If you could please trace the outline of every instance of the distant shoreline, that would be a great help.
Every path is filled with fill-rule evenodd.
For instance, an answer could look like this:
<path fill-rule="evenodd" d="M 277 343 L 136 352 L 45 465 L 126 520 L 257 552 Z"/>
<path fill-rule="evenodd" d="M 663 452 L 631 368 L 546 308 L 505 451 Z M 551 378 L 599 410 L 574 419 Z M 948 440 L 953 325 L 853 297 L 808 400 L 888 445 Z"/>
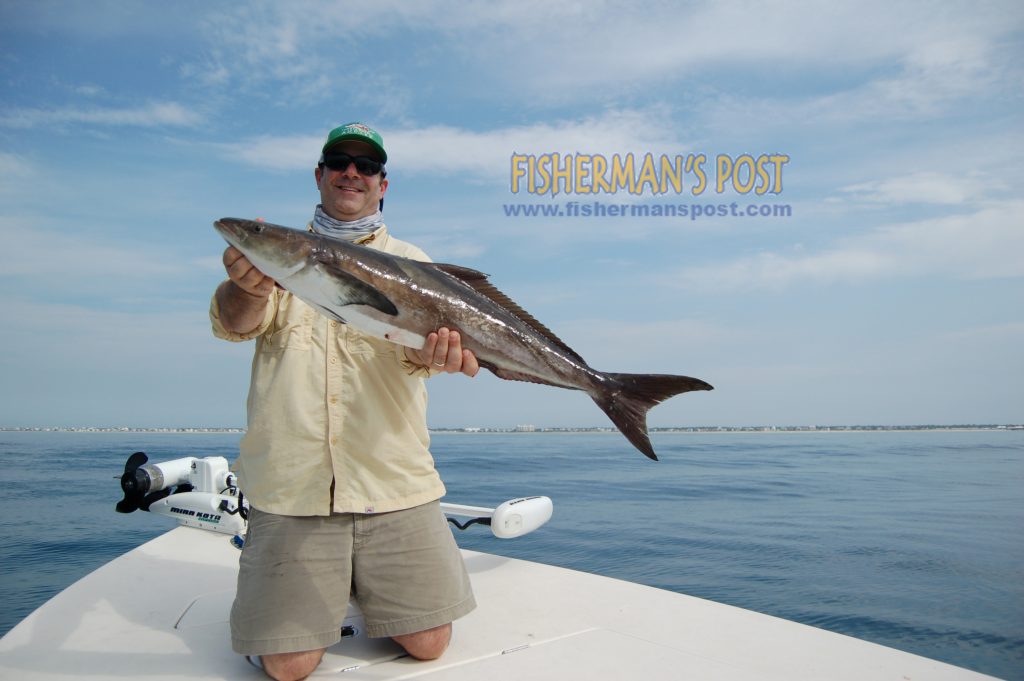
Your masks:
<path fill-rule="evenodd" d="M 672 433 L 713 434 L 718 433 L 783 433 L 804 432 L 811 433 L 834 432 L 958 431 L 1024 431 L 1024 424 L 982 424 L 926 425 L 842 425 L 820 426 L 712 426 L 650 427 L 651 434 Z M 238 427 L 57 427 L 2 426 L 0 432 L 50 432 L 123 434 L 244 434 L 246 429 Z M 466 427 L 430 428 L 432 434 L 524 434 L 574 434 L 619 433 L 614 427 L 541 427 L 529 425 L 510 428 L 488 428 Z"/>
<path fill-rule="evenodd" d="M 13 427 L 0 427 L 0 432 L 56 432 L 79 433 L 99 433 L 110 434 L 123 433 L 127 434 L 140 433 L 156 434 L 160 433 L 177 434 L 241 434 L 245 433 L 245 428 L 211 427 L 151 428 L 139 427 L 28 427 L 17 426 Z"/>

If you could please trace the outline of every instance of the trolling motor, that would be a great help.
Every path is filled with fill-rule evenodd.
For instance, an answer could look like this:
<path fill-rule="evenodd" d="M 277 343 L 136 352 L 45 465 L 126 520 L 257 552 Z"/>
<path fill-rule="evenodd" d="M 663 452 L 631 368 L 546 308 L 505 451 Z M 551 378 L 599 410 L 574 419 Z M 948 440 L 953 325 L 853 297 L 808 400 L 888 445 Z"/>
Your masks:
<path fill-rule="evenodd" d="M 128 458 L 120 482 L 125 497 L 115 505 L 119 513 L 130 513 L 139 509 L 175 518 L 182 524 L 232 535 L 243 534 L 249 509 L 235 483 L 235 477 L 229 470 L 225 457 L 187 457 L 149 465 L 147 454 L 137 451 Z"/>
<path fill-rule="evenodd" d="M 224 457 L 187 457 L 150 465 L 146 453 L 136 451 L 127 460 L 120 482 L 125 497 L 115 505 L 120 514 L 143 510 L 175 518 L 182 524 L 236 536 L 244 535 L 249 508 Z M 451 524 L 462 531 L 474 524 L 489 526 L 493 535 L 503 539 L 515 538 L 529 533 L 544 525 L 552 516 L 553 506 L 551 499 L 542 495 L 507 500 L 494 509 L 441 502 L 441 507 Z M 457 521 L 456 517 L 469 518 L 464 522 Z"/>

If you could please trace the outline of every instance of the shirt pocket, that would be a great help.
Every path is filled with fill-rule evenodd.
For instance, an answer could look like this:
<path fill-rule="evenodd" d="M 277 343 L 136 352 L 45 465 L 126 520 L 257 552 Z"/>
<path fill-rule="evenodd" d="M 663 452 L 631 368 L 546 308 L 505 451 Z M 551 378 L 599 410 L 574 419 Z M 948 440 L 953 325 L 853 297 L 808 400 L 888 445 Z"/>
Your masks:
<path fill-rule="evenodd" d="M 351 327 L 347 327 L 341 341 L 347 352 L 353 356 L 360 357 L 382 356 L 394 353 L 394 344 L 388 341 L 376 338 L 355 330 Z"/>
<path fill-rule="evenodd" d="M 286 350 L 304 350 L 309 349 L 311 342 L 313 321 L 316 314 L 312 308 L 304 304 L 298 304 L 295 299 L 291 298 L 281 302 L 270 326 L 264 335 L 264 350 L 270 352 L 282 352 Z"/>

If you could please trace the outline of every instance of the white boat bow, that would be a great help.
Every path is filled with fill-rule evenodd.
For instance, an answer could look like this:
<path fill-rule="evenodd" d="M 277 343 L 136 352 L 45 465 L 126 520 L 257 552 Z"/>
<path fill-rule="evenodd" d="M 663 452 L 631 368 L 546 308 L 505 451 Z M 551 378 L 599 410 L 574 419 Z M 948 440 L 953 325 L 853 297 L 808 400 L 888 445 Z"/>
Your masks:
<path fill-rule="evenodd" d="M 365 638 L 360 614 L 353 606 L 344 623 L 347 635 L 327 653 L 315 676 L 343 674 L 345 679 L 505 680 L 628 679 L 695 681 L 760 679 L 833 681 L 979 680 L 991 677 L 871 643 L 722 604 L 605 577 L 483 553 L 463 551 L 479 605 L 473 613 L 457 621 L 451 646 L 441 659 L 427 663 L 411 660 L 391 641 Z M 234 594 L 239 552 L 227 536 L 182 525 L 99 568 L 46 603 L 0 639 L 0 678 L 26 680 L 146 678 L 173 681 L 263 678 L 262 672 L 231 651 L 228 617 Z"/>
<path fill-rule="evenodd" d="M 344 675 L 346 680 L 423 679 L 430 681 L 582 680 L 709 681 L 975 681 L 991 677 L 879 645 L 727 605 L 628 582 L 547 565 L 462 550 L 479 607 L 455 623 L 452 644 L 441 659 L 423 663 L 410 658 L 391 640 L 366 638 L 362 617 L 354 603 L 340 627 L 342 641 L 330 648 L 313 677 Z M 143 509 L 176 518 L 181 525 L 101 567 L 52 598 L 0 639 L 0 679 L 35 680 L 144 678 L 165 681 L 264 678 L 262 671 L 231 651 L 228 617 L 235 592 L 239 554 L 235 532 L 244 527 L 246 506 L 222 457 L 188 458 L 151 465 L 140 451 L 128 459 L 121 482 L 125 497 L 116 507 L 121 512 Z M 493 509 L 442 503 L 445 513 L 489 526 L 496 537 L 517 537 L 541 527 L 553 514 L 547 497 L 527 497 L 506 502 Z"/>

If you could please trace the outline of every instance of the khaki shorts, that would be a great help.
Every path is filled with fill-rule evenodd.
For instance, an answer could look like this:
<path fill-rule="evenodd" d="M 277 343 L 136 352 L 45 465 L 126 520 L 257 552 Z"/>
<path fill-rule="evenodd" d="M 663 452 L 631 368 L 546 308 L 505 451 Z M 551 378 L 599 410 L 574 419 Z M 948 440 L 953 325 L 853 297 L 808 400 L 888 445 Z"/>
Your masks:
<path fill-rule="evenodd" d="M 340 640 L 340 631 L 351 592 L 364 615 L 368 637 L 394 636 L 422 631 L 451 622 L 475 609 L 475 601 L 461 555 L 437 501 L 414 508 L 390 513 L 297 517 L 251 511 L 245 545 L 241 555 L 237 594 L 231 612 L 232 645 L 235 652 L 247 655 L 263 655 L 326 648 Z"/>

